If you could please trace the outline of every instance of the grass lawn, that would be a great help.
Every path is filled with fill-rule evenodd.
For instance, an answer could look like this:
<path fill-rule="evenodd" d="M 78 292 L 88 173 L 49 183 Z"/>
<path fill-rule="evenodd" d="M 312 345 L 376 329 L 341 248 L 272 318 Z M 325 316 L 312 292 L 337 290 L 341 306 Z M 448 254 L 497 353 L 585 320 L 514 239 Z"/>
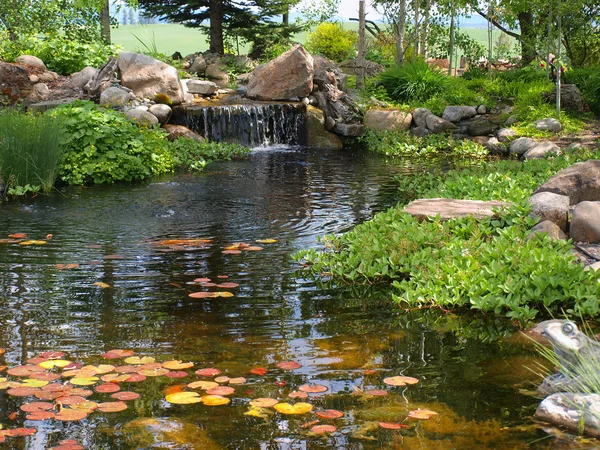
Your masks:
<path fill-rule="evenodd" d="M 159 52 L 170 55 L 178 50 L 183 56 L 196 52 L 208 50 L 208 38 L 203 32 L 197 29 L 185 27 L 179 24 L 154 24 L 150 25 L 122 25 L 111 30 L 113 43 L 121 45 L 128 51 L 135 51 L 144 50 L 146 46 L 151 49 L 155 47 Z M 468 32 L 473 38 L 487 46 L 487 30 L 482 28 L 463 28 L 462 30 Z M 358 22 L 344 22 L 344 29 L 358 30 Z M 303 32 L 295 36 L 296 42 L 306 43 L 307 33 Z M 246 54 L 250 47 L 246 45 L 240 45 L 239 54 Z M 502 31 L 494 30 L 494 43 Z"/>

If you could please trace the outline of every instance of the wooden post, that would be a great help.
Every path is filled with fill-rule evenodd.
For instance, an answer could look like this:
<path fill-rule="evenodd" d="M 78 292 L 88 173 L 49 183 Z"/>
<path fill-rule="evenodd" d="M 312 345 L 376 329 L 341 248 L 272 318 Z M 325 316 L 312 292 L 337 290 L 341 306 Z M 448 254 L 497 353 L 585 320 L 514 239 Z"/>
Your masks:
<path fill-rule="evenodd" d="M 364 74 L 365 58 L 366 51 L 365 30 L 366 17 L 365 6 L 365 0 L 359 0 L 359 43 L 358 54 L 356 60 L 357 75 L 356 78 L 356 88 L 361 90 L 365 88 Z"/>
<path fill-rule="evenodd" d="M 558 30 L 557 45 L 556 72 L 557 70 L 556 95 L 556 111 L 558 118 L 560 118 L 561 102 L 561 74 L 562 70 L 561 55 L 561 36 L 562 32 L 561 23 L 561 14 L 559 8 L 559 12 L 557 16 L 557 26 Z"/>
<path fill-rule="evenodd" d="M 455 13 L 454 8 L 454 1 L 452 1 L 451 8 L 451 15 L 450 30 L 449 57 L 449 61 L 448 76 L 452 75 L 453 62 L 454 52 L 455 24 L 454 17 Z"/>
<path fill-rule="evenodd" d="M 102 5 L 100 13 L 101 35 L 106 44 L 111 44 L 111 40 L 110 17 L 110 11 L 109 0 L 105 0 Z"/>

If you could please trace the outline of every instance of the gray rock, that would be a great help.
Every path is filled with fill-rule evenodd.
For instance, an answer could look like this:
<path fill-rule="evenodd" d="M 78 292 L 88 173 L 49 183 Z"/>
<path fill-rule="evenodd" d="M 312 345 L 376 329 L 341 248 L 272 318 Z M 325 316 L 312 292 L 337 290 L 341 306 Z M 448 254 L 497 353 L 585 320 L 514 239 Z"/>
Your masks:
<path fill-rule="evenodd" d="M 423 108 L 417 108 L 412 112 L 414 124 L 418 127 L 427 129 L 427 125 L 426 120 L 427 116 L 431 115 L 432 113 L 429 109 Z"/>
<path fill-rule="evenodd" d="M 28 77 L 30 82 L 33 84 L 38 83 L 40 81 L 38 76 L 34 74 L 30 74 Z"/>
<path fill-rule="evenodd" d="M 364 135 L 365 126 L 362 124 L 354 124 L 336 123 L 332 130 L 335 133 L 342 136 L 351 136 L 356 137 Z"/>
<path fill-rule="evenodd" d="M 497 135 L 498 141 L 503 142 L 508 142 L 511 138 L 516 136 L 516 131 L 512 129 L 508 128 L 502 128 L 498 131 Z"/>
<path fill-rule="evenodd" d="M 581 93 L 577 86 L 573 84 L 561 84 L 561 108 L 580 112 L 585 110 L 586 106 L 585 102 Z M 556 103 L 556 87 L 547 99 L 551 103 Z"/>
<path fill-rule="evenodd" d="M 567 240 L 568 238 L 566 234 L 556 224 L 549 220 L 544 220 L 533 227 L 530 232 L 526 238 L 528 240 L 532 238 L 538 234 L 547 234 L 551 239 L 558 240 Z"/>
<path fill-rule="evenodd" d="M 26 65 L 30 67 L 35 71 L 44 72 L 47 70 L 45 65 L 43 61 L 39 58 L 35 56 L 31 55 L 22 55 L 17 57 L 15 61 L 17 64 L 21 64 Z"/>
<path fill-rule="evenodd" d="M 317 85 L 322 90 L 324 85 L 331 82 L 330 79 L 332 73 L 339 89 L 343 91 L 347 90 L 347 76 L 334 61 L 328 59 L 318 55 L 313 55 L 313 66 L 314 68 L 313 83 Z"/>
<path fill-rule="evenodd" d="M 555 155 L 557 156 L 561 154 L 560 148 L 552 142 L 547 141 L 538 143 L 527 151 L 523 156 L 523 159 L 537 159 L 546 157 L 550 155 Z"/>
<path fill-rule="evenodd" d="M 379 131 L 389 130 L 398 131 L 405 131 L 409 129 L 412 121 L 412 115 L 406 112 L 394 109 L 370 109 L 365 113 L 364 124 L 369 128 Z"/>
<path fill-rule="evenodd" d="M 58 75 L 54 72 L 48 71 L 38 74 L 39 81 L 42 82 L 46 83 L 50 83 L 58 79 Z"/>
<path fill-rule="evenodd" d="M 549 220 L 558 226 L 562 230 L 566 232 L 567 230 L 568 218 L 570 203 L 569 197 L 551 192 L 539 192 L 541 193 L 536 193 L 529 198 L 529 202 L 531 206 L 531 216 L 540 218 L 543 221 Z"/>
<path fill-rule="evenodd" d="M 202 55 L 198 55 L 200 56 L 195 57 L 188 71 L 190 73 L 201 76 L 204 75 L 207 65 L 206 61 Z"/>
<path fill-rule="evenodd" d="M 212 64 L 208 64 L 203 75 L 210 80 L 215 80 L 223 82 L 229 82 L 229 74 L 220 68 L 219 64 L 216 63 Z"/>
<path fill-rule="evenodd" d="M 477 114 L 482 114 L 482 115 L 487 113 L 487 109 L 485 105 L 479 105 L 477 109 Z"/>
<path fill-rule="evenodd" d="M 129 103 L 131 99 L 131 93 L 119 87 L 113 87 L 108 88 L 101 93 L 99 101 L 101 105 L 115 108 L 119 108 Z"/>
<path fill-rule="evenodd" d="M 432 133 L 426 128 L 422 127 L 414 127 L 412 128 L 411 129 L 411 134 L 418 137 L 424 137 Z"/>
<path fill-rule="evenodd" d="M 80 99 L 77 97 L 67 97 L 61 99 L 53 100 L 49 100 L 37 103 L 32 104 L 28 106 L 28 110 L 36 111 L 41 113 L 56 107 L 61 106 L 66 104 L 70 104 Z"/>
<path fill-rule="evenodd" d="M 45 100 L 49 98 L 50 92 L 48 86 L 44 83 L 36 83 L 33 87 L 31 92 L 27 98 L 29 102 L 33 103 L 37 103 Z"/>
<path fill-rule="evenodd" d="M 203 142 L 205 140 L 202 136 L 186 127 L 181 125 L 165 124 L 163 128 L 168 134 L 168 140 L 173 141 L 180 137 L 185 137 L 193 139 L 199 142 Z"/>
<path fill-rule="evenodd" d="M 159 123 L 158 118 L 149 112 L 138 109 L 133 109 L 126 112 L 127 118 L 137 123 L 138 125 L 146 127 L 151 127 Z"/>
<path fill-rule="evenodd" d="M 471 216 L 478 218 L 490 217 L 496 215 L 495 210 L 509 206 L 509 203 L 493 201 L 463 200 L 436 198 L 430 199 L 421 199 L 410 202 L 403 211 L 413 216 L 419 220 L 435 217 L 439 215 L 441 220 L 445 220 L 458 217 Z"/>
<path fill-rule="evenodd" d="M 498 126 L 486 120 L 477 120 L 474 122 L 470 123 L 468 127 L 468 131 L 469 135 L 474 136 L 485 136 L 493 134 L 497 130 Z"/>
<path fill-rule="evenodd" d="M 509 154 L 514 154 L 520 156 L 524 155 L 527 151 L 536 145 L 536 141 L 530 138 L 525 137 L 521 137 L 511 142 L 509 149 Z"/>
<path fill-rule="evenodd" d="M 546 118 L 536 121 L 534 124 L 537 129 L 543 131 L 549 131 L 553 133 L 561 132 L 562 127 L 561 123 L 557 119 L 551 118 Z"/>
<path fill-rule="evenodd" d="M 506 119 L 505 124 L 508 128 L 509 127 L 518 122 L 519 122 L 519 117 L 515 115 L 511 116 L 510 116 Z"/>
<path fill-rule="evenodd" d="M 69 81 L 67 82 L 67 86 L 75 88 L 83 88 L 97 73 L 99 69 L 89 66 L 87 66 L 79 72 L 72 74 Z"/>
<path fill-rule="evenodd" d="M 566 149 L 568 151 L 575 151 L 582 150 L 588 148 L 585 145 L 578 142 L 574 142 L 570 144 L 569 145 Z"/>
<path fill-rule="evenodd" d="M 219 86 L 215 83 L 211 81 L 195 80 L 187 80 L 187 86 L 188 92 L 194 94 L 207 95 L 211 95 L 215 93 L 219 90 Z"/>
<path fill-rule="evenodd" d="M 600 202 L 584 201 L 577 204 L 572 214 L 572 218 L 570 226 L 570 234 L 572 239 L 577 242 L 600 243 Z"/>
<path fill-rule="evenodd" d="M 586 435 L 598 438 L 600 435 L 600 395 L 594 393 L 591 394 L 561 392 L 552 394 L 543 400 L 538 407 L 535 414 L 535 418 L 567 429 L 578 434 L 582 431 Z"/>
<path fill-rule="evenodd" d="M 600 261 L 595 263 L 594 263 L 585 267 L 584 270 L 584 271 L 588 271 L 592 270 L 595 272 L 599 271 L 600 269 Z"/>
<path fill-rule="evenodd" d="M 172 113 L 172 109 L 168 105 L 160 104 L 155 104 L 150 106 L 148 110 L 150 113 L 157 117 L 158 120 L 161 125 L 167 123 Z"/>
<path fill-rule="evenodd" d="M 490 155 L 499 155 L 503 156 L 508 155 L 508 148 L 495 137 L 491 137 L 484 145 Z"/>
<path fill-rule="evenodd" d="M 307 133 L 306 140 L 306 146 L 314 148 L 339 149 L 343 148 L 343 142 L 339 136 L 330 132 L 325 129 L 325 119 L 323 111 L 313 106 L 307 106 L 306 120 L 305 124 Z"/>
<path fill-rule="evenodd" d="M 591 201 L 600 200 L 600 160 L 588 160 L 588 161 L 577 163 L 559 172 L 539 187 L 535 192 L 551 192 L 567 196 L 570 200 L 570 204 L 573 205 L 586 200 Z"/>
<path fill-rule="evenodd" d="M 194 98 L 193 94 L 189 93 L 185 93 L 184 96 L 184 103 L 192 103 L 194 102 Z"/>
<path fill-rule="evenodd" d="M 456 123 L 463 119 L 463 115 L 462 106 L 447 106 L 444 110 L 442 117 L 444 119 L 451 122 Z"/>
<path fill-rule="evenodd" d="M 431 114 L 426 117 L 426 121 L 427 127 L 432 133 L 436 134 L 443 133 L 447 131 L 455 129 L 457 126 L 450 122 L 432 114 Z"/>

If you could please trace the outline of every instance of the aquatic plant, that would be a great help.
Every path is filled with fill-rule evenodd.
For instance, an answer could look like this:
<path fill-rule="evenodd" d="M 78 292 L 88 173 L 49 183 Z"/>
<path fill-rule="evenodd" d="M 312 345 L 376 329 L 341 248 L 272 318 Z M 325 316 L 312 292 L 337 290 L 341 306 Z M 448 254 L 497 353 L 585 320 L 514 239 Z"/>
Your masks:
<path fill-rule="evenodd" d="M 56 121 L 48 117 L 32 115 L 12 110 L 5 110 L 0 115 L 0 179 L 4 185 L 4 191 L 0 193 L 0 198 L 9 195 L 24 195 L 40 191 L 47 192 L 51 190 L 58 175 L 61 150 L 59 143 L 61 136 L 60 130 L 56 125 Z"/>

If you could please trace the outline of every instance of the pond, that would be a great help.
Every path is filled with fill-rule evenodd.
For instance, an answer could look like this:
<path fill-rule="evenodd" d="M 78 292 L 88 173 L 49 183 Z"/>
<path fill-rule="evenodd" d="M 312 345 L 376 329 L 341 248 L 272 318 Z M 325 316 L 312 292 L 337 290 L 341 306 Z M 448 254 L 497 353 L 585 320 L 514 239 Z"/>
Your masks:
<path fill-rule="evenodd" d="M 6 429 L 24 427 L 38 430 L 30 437 L 6 437 L 5 448 L 47 449 L 69 438 L 90 449 L 178 448 L 185 449 L 355 449 L 550 448 L 556 442 L 531 420 L 539 400 L 529 393 L 540 379 L 534 350 L 503 320 L 430 311 L 403 312 L 392 304 L 386 289 L 323 286 L 302 276 L 301 266 L 290 256 L 297 250 L 320 245 L 316 236 L 347 231 L 398 201 L 393 176 L 406 176 L 431 167 L 405 161 L 389 162 L 364 152 L 281 149 L 254 152 L 248 160 L 211 164 L 202 174 L 174 176 L 133 185 L 72 188 L 24 203 L 0 205 L 0 238 L 23 232 L 31 240 L 46 240 L 45 245 L 0 244 L 0 347 L 5 349 L 0 364 L 13 368 L 44 352 L 64 352 L 62 359 L 84 365 L 114 365 L 119 373 L 79 373 L 75 379 L 64 376 L 49 384 L 66 388 L 32 385 L 31 391 L 0 390 L 0 423 Z M 84 420 L 29 420 L 19 406 L 42 399 L 53 404 L 51 414 L 74 408 L 56 390 L 73 387 L 96 403 L 115 402 L 116 389 L 141 395 L 125 402 L 128 409 L 118 412 L 93 411 L 95 403 L 81 403 L 79 409 L 90 413 Z M 217 375 L 221 385 L 231 387 L 227 405 L 169 403 L 164 397 L 181 392 L 207 393 L 185 385 L 198 381 L 213 381 Z M 312 411 L 302 414 L 286 414 L 249 404 L 260 397 L 292 403 L 310 403 Z M 167 370 L 143 360 L 105 359 L 101 355 L 115 348 L 163 362 L 177 360 L 195 364 L 190 368 L 172 363 Z M 383 379 L 402 375 L 416 378 L 419 383 L 395 387 Z M 427 420 L 407 419 L 408 412 L 419 408 L 437 412 Z M 72 364 L 43 372 L 70 375 L 80 367 Z M 214 298 L 190 298 L 195 292 L 230 292 Z M 314 425 L 333 425 L 337 430 L 320 435 Z M 126 381 L 133 371 L 144 374 L 144 381 Z M 197 375 L 195 371 L 215 367 L 220 374 Z M 339 418 L 326 418 L 328 408 L 343 413 Z M 379 422 L 403 425 L 399 430 L 380 427 Z M 27 377 L 1 374 L 13 382 Z M 48 378 L 26 370 L 30 378 Z"/>

